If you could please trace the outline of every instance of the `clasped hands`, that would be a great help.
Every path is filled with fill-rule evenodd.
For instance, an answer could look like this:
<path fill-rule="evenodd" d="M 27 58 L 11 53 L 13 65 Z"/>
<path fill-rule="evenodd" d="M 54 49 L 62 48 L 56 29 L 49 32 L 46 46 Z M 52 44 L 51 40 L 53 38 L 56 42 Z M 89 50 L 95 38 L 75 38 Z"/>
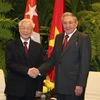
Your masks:
<path fill-rule="evenodd" d="M 40 73 L 38 69 L 34 67 L 33 68 L 29 68 L 28 73 L 28 75 L 32 78 L 36 78 L 39 74 Z"/>

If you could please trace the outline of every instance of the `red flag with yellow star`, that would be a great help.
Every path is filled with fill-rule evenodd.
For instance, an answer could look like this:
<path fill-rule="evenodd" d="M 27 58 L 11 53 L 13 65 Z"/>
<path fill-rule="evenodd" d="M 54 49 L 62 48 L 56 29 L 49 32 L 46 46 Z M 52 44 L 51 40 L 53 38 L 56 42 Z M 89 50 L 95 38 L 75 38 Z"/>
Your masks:
<path fill-rule="evenodd" d="M 39 43 L 40 43 L 40 38 L 39 29 L 39 25 L 38 18 L 37 9 L 36 0 L 27 0 L 26 10 L 25 11 L 24 18 L 28 18 L 32 20 L 35 25 L 35 27 L 32 34 L 31 38 L 35 41 Z"/>
<path fill-rule="evenodd" d="M 50 57 L 53 50 L 55 40 L 55 36 L 60 33 L 64 31 L 63 30 L 61 19 L 62 15 L 65 11 L 65 0 L 55 0 L 54 9 L 52 21 L 50 33 L 49 45 L 48 52 L 48 57 Z M 53 68 L 48 74 L 49 77 L 52 82 L 56 81 L 55 80 L 55 67 L 53 67 Z"/>

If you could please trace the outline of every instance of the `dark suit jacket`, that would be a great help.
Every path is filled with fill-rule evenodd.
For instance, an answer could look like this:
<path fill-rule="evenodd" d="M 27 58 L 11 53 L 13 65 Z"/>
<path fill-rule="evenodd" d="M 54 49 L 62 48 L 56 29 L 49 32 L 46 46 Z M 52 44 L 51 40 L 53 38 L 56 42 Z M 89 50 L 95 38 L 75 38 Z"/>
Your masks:
<path fill-rule="evenodd" d="M 55 80 L 55 88 L 56 92 L 63 94 L 73 94 L 76 85 L 85 87 L 86 85 L 88 74 L 90 66 L 91 52 L 91 47 L 90 40 L 88 36 L 88 35 L 81 33 L 78 31 L 76 31 L 72 36 L 65 47 L 63 53 L 62 50 L 62 45 L 64 34 L 58 34 L 56 37 L 55 44 L 52 55 L 51 56 L 43 65 L 39 67 L 39 68 L 41 75 L 43 75 L 47 73 L 54 65 L 56 65 Z"/>
<path fill-rule="evenodd" d="M 20 39 L 17 40 L 8 42 L 6 48 L 6 66 L 8 70 L 7 81 L 5 91 L 5 93 L 9 95 L 20 96 L 24 96 L 26 93 L 26 95 L 31 96 L 35 95 L 35 92 L 36 90 L 41 91 L 42 89 L 42 81 L 43 81 L 41 77 L 39 76 L 35 79 L 34 79 L 30 77 L 29 77 L 27 73 L 29 68 L 34 67 L 39 67 L 43 62 L 43 50 L 42 46 L 38 43 L 37 43 L 32 40 L 30 40 L 29 50 L 28 52 L 28 56 L 26 56 L 24 48 L 22 43 Z"/>

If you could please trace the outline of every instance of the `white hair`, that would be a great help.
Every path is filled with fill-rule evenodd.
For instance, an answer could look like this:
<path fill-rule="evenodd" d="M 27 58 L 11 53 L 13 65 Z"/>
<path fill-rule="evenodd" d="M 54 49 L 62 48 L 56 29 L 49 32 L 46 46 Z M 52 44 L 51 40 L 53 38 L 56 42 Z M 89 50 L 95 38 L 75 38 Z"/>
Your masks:
<path fill-rule="evenodd" d="M 24 22 L 30 22 L 32 26 L 33 29 L 35 26 L 35 25 L 31 19 L 24 18 L 26 19 L 23 19 L 19 22 L 18 27 L 19 25 L 19 28 L 23 21 Z"/>
<path fill-rule="evenodd" d="M 77 19 L 75 15 L 70 12 L 65 12 L 62 16 L 62 20 L 63 22 L 63 18 L 66 16 L 72 16 L 76 22 L 77 20 Z"/>

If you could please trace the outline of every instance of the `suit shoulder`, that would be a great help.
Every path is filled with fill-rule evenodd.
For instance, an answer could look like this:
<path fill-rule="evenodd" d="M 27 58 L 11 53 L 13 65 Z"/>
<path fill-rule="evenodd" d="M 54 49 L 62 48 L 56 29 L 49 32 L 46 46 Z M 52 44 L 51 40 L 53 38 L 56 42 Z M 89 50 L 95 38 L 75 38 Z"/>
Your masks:
<path fill-rule="evenodd" d="M 82 32 L 78 32 L 78 40 L 81 44 L 82 41 L 86 41 L 90 42 L 91 41 L 89 35 Z"/>
<path fill-rule="evenodd" d="M 56 37 L 57 39 L 57 37 L 61 37 L 65 34 L 63 33 L 59 33 L 61 34 L 57 34 Z"/>
<path fill-rule="evenodd" d="M 16 48 L 17 45 L 20 45 L 21 41 L 20 39 L 16 39 L 14 40 L 9 40 L 6 44 L 7 47 Z"/>
<path fill-rule="evenodd" d="M 61 36 L 65 33 L 60 33 L 55 36 Z"/>
<path fill-rule="evenodd" d="M 88 37 L 88 34 L 86 34 L 82 32 L 78 32 L 80 31 L 77 32 L 79 37 L 82 38 Z"/>
<path fill-rule="evenodd" d="M 32 43 L 37 46 L 42 47 L 42 44 L 39 43 L 33 40 L 31 40 Z"/>
<path fill-rule="evenodd" d="M 12 44 L 10 45 L 14 44 L 15 40 L 10 40 L 5 43 L 8 45 L 9 45 Z"/>

